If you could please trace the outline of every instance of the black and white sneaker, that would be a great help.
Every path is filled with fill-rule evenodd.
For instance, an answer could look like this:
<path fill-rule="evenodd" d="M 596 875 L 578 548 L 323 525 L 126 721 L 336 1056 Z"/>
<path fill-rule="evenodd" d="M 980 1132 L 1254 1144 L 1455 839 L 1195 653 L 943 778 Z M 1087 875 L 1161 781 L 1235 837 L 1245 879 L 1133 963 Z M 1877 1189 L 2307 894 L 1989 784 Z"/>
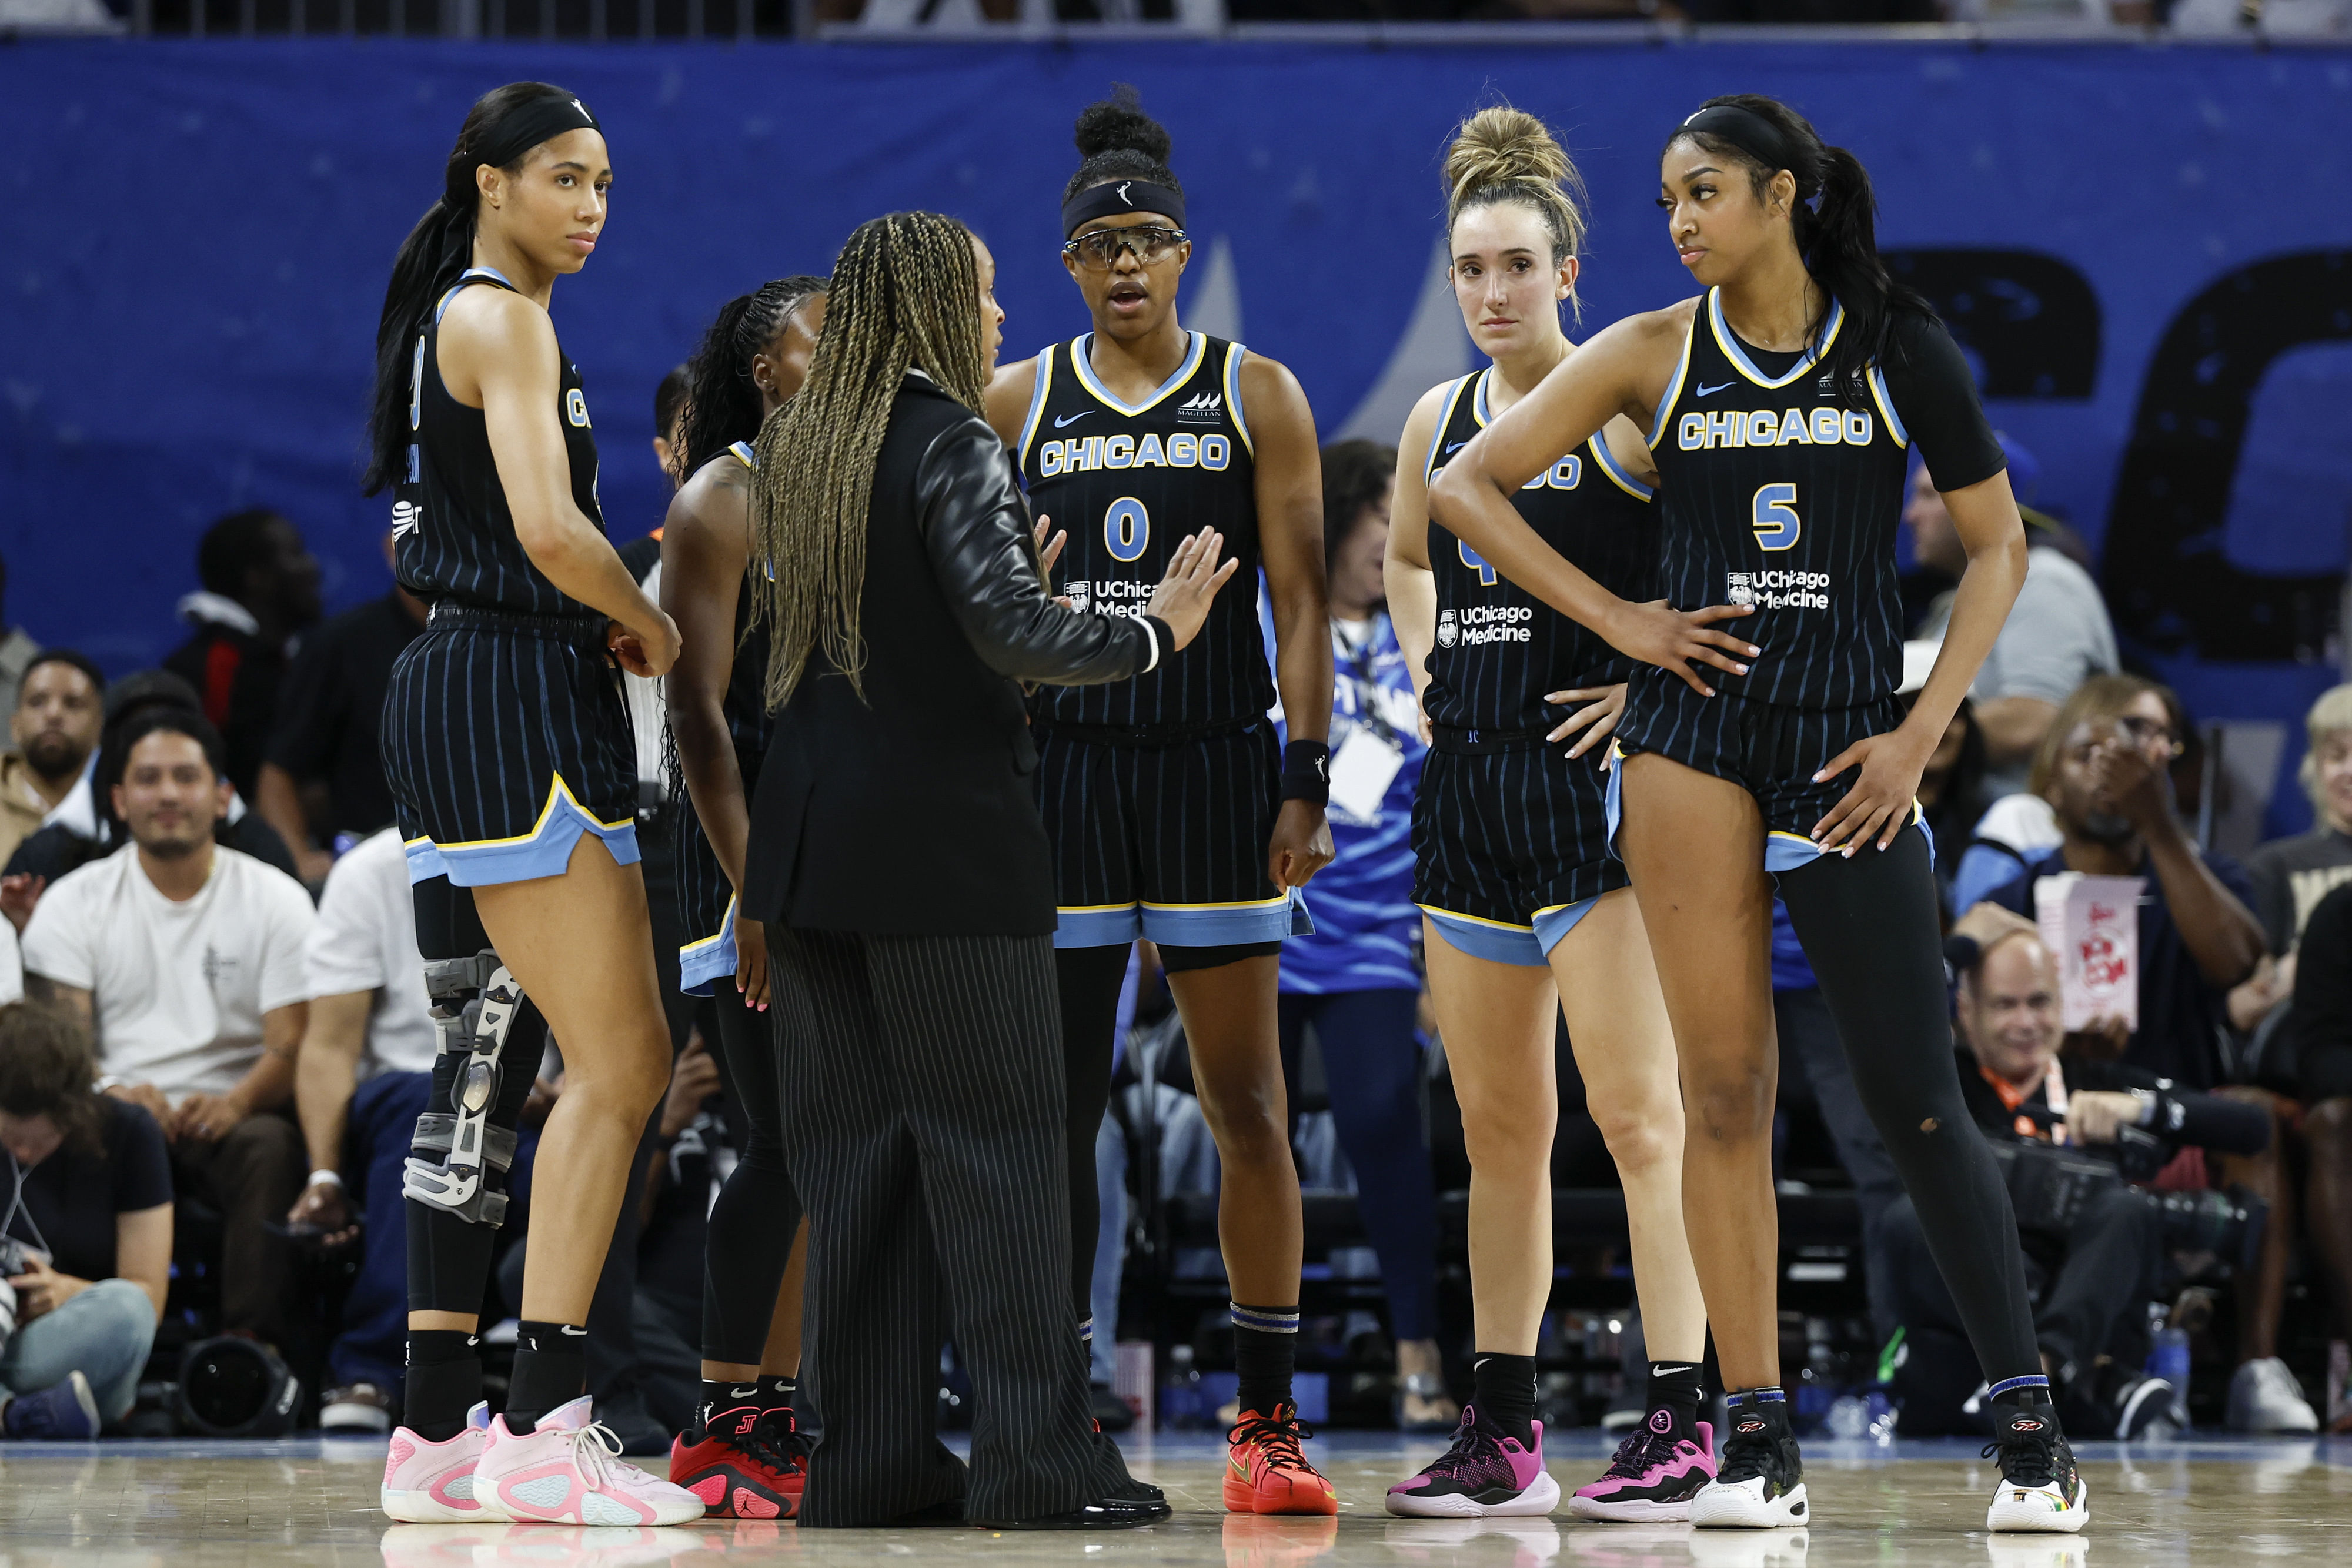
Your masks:
<path fill-rule="evenodd" d="M 1696 1528 L 1762 1530 L 1803 1525 L 1811 1523 L 1801 1457 L 1783 1401 L 1743 1401 L 1737 1396 L 1730 1403 L 1717 1475 L 1692 1497 L 1688 1521 Z"/>
<path fill-rule="evenodd" d="M 1995 1441 L 1983 1449 L 1984 1457 L 1998 1457 L 2002 1477 L 1988 1509 L 1987 1526 L 1991 1531 L 2079 1532 L 2087 1521 L 2087 1488 L 2079 1474 L 2072 1450 L 2060 1429 L 2053 1411 L 2048 1406 L 2030 1406 L 2007 1411 L 1997 1423 Z"/>

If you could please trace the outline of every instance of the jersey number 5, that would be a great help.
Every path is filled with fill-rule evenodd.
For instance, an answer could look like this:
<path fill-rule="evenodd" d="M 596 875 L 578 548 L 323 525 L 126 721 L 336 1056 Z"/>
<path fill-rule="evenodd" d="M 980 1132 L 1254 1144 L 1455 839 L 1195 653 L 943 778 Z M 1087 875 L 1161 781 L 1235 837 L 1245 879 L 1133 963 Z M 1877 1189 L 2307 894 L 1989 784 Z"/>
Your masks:
<path fill-rule="evenodd" d="M 1798 489 L 1793 483 L 1780 482 L 1759 486 L 1753 498 L 1751 524 L 1759 547 L 1769 552 L 1791 549 L 1799 540 L 1802 523 L 1794 507 Z"/>
<path fill-rule="evenodd" d="M 1123 497 L 1113 501 L 1106 515 L 1104 528 L 1106 548 L 1112 558 L 1121 562 L 1132 562 L 1143 555 L 1149 544 L 1150 526 L 1147 509 L 1140 501 L 1132 497 Z"/>

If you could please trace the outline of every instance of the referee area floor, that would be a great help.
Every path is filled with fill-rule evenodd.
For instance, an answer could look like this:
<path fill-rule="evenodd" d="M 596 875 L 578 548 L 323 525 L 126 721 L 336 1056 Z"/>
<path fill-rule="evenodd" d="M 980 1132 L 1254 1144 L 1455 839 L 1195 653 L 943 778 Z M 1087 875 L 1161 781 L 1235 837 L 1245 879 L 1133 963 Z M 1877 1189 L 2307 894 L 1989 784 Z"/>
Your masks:
<path fill-rule="evenodd" d="M 2295 1558 L 2311 1564 L 2352 1563 L 2352 1439 L 2249 1439 L 2190 1437 L 2160 1445 L 2084 1444 L 2080 1449 L 2092 1517 L 2084 1536 L 1988 1536 L 1982 1517 L 1995 1469 L 1972 1442 L 1809 1442 L 1807 1479 L 1817 1524 L 1803 1531 L 1694 1531 L 1684 1526 L 1595 1526 L 1566 1518 L 1454 1521 L 1393 1519 L 1381 1508 L 1385 1489 L 1442 1449 L 1429 1439 L 1341 1431 L 1307 1445 L 1342 1494 L 1338 1519 L 1228 1517 L 1219 1500 L 1223 1444 L 1212 1435 L 1167 1436 L 1124 1445 L 1134 1471 L 1164 1486 L 1177 1512 L 1166 1525 L 1129 1531 L 1005 1534 L 967 1529 L 800 1531 L 789 1523 L 717 1521 L 660 1531 L 535 1525 L 389 1525 L 374 1508 L 384 1440 L 304 1438 L 264 1443 L 124 1441 L 89 1446 L 11 1444 L 0 1448 L 0 1568 L 706 1568 L 793 1563 L 1132 1564 L 1141 1568 L 1539 1568 L 1587 1564 L 1621 1568 L 1793 1568 L 1984 1563 L 1999 1568 L 2089 1568 L 2095 1564 L 2206 1565 Z M 1598 1473 L 1611 1446 L 1596 1433 L 1570 1433 L 1548 1443 L 1548 1459 L 1566 1491 Z"/>

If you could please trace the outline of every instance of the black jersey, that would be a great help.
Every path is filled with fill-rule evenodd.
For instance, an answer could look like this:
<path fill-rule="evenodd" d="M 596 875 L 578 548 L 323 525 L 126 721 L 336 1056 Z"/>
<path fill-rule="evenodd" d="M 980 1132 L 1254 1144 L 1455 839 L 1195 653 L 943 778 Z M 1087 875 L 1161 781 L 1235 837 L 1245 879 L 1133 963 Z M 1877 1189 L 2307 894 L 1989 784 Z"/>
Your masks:
<path fill-rule="evenodd" d="M 1633 664 L 1589 630 L 1502 576 L 1465 543 L 1432 518 L 1427 546 L 1437 594 L 1437 618 L 1423 707 L 1433 726 L 1474 731 L 1528 731 L 1558 723 L 1543 698 L 1549 692 L 1626 681 Z M 1639 601 L 1657 597 L 1657 541 L 1652 525 L 1652 490 L 1627 473 L 1598 434 L 1525 486 L 1514 498 L 1515 508 L 1545 543 L 1620 598 Z M 1469 443 L 1489 421 L 1487 370 L 1452 383 L 1424 464 L 1425 478 L 1433 480 L 1452 454 Z"/>
<path fill-rule="evenodd" d="M 1694 315 L 1681 361 L 1660 403 L 1650 437 L 1660 475 L 1665 597 L 1679 610 L 1727 603 L 1755 605 L 1757 613 L 1720 628 L 1763 648 L 1747 677 L 1711 669 L 1706 678 L 1720 691 L 1755 700 L 1815 708 L 1845 707 L 1886 697 L 1901 685 L 1903 627 L 1894 546 L 1906 485 L 1909 439 L 1880 366 L 1873 362 L 1859 382 L 1840 389 L 1819 365 L 1844 325 L 1844 311 L 1834 303 L 1817 345 L 1801 353 L 1775 355 L 1740 343 L 1724 319 L 1718 290 L 1710 289 Z"/>
<path fill-rule="evenodd" d="M 469 286 L 513 287 L 492 268 L 473 268 L 439 301 L 418 338 L 412 366 L 411 444 L 404 476 L 394 491 L 394 519 L 396 577 L 401 585 L 426 601 L 447 600 L 541 614 L 593 614 L 590 608 L 562 593 L 532 564 L 518 538 L 487 434 L 484 410 L 462 404 L 448 392 L 438 371 L 437 336 L 440 320 L 457 292 Z M 574 504 L 601 529 L 604 524 L 596 493 L 598 458 L 581 378 L 567 356 L 562 359 L 557 407 L 566 446 Z"/>
<path fill-rule="evenodd" d="M 1270 710 L 1274 691 L 1255 600 L 1261 555 L 1252 447 L 1238 380 L 1244 347 L 1192 331 L 1185 360 L 1167 382 L 1139 405 L 1124 404 L 1095 379 L 1088 360 L 1092 333 L 1039 355 L 1034 392 L 1023 431 L 1018 458 L 1034 511 L 1048 516 L 1069 538 L 1057 568 L 1060 588 L 1082 612 L 1129 616 L 1142 614 L 1181 538 L 1210 527 L 1223 533 L 1224 556 L 1240 563 L 1233 580 L 1217 594 L 1201 633 L 1183 650 L 1129 681 L 1084 686 L 1044 686 L 1033 700 L 1033 713 L 1048 721 L 1089 725 L 1189 727 L 1258 718 Z"/>

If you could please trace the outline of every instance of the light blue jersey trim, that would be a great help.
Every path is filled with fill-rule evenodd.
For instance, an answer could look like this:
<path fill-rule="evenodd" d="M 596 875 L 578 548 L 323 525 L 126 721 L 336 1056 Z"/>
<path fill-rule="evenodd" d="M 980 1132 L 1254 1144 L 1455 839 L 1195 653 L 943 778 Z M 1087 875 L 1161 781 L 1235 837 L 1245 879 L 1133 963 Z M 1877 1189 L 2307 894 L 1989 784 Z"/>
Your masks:
<path fill-rule="evenodd" d="M 1056 949 L 1117 946 L 1131 943 L 1142 934 L 1139 905 L 1134 904 L 1104 906 L 1057 908 L 1057 924 L 1053 941 Z"/>
<path fill-rule="evenodd" d="M 719 983 L 732 979 L 739 967 L 740 956 L 736 939 L 737 899 L 730 894 L 718 934 L 679 946 L 680 990 L 687 995 L 699 997 L 714 995 Z"/>
<path fill-rule="evenodd" d="M 1217 946 L 1263 943 L 1314 934 L 1313 921 L 1302 890 L 1292 889 L 1283 897 L 1241 904 L 1171 905 L 1142 904 L 1058 909 L 1054 945 L 1060 949 L 1119 945 L 1143 936 L 1164 945 L 1182 946 Z"/>
<path fill-rule="evenodd" d="M 1024 422 L 1018 456 L 1021 465 L 1025 470 L 1031 445 L 1040 423 L 1050 388 L 1054 356 L 1053 349 L 1049 348 L 1036 358 L 1037 368 L 1031 403 Z"/>
<path fill-rule="evenodd" d="M 1897 413 L 1880 366 L 1874 362 L 1866 370 L 1866 378 L 1874 397 L 1889 430 L 1900 446 L 1907 447 L 1910 444 L 1907 432 Z"/>
<path fill-rule="evenodd" d="M 1832 296 L 1832 311 L 1818 340 L 1810 346 L 1788 371 L 1776 378 L 1765 375 L 1748 356 L 1722 313 L 1719 287 L 1709 290 L 1706 306 L 1711 326 L 1720 348 L 1742 374 L 1762 388 L 1776 389 L 1790 384 L 1816 366 L 1832 346 L 1844 319 L 1843 307 Z"/>
<path fill-rule="evenodd" d="M 635 864 L 641 858 L 634 821 L 614 827 L 599 823 L 574 805 L 549 819 L 529 839 L 462 848 L 436 846 L 430 840 L 410 841 L 404 848 L 412 884 L 445 874 L 454 885 L 465 887 L 504 884 L 565 874 L 573 848 L 583 834 L 593 833 L 604 841 L 617 865 Z"/>
<path fill-rule="evenodd" d="M 728 450 L 749 470 L 756 471 L 757 465 L 755 453 L 751 444 L 740 440 L 730 444 Z"/>
<path fill-rule="evenodd" d="M 1799 869 L 1824 857 L 1824 852 L 1807 835 L 1775 830 L 1767 835 L 1764 852 L 1764 864 L 1768 873 L 1774 875 Z M 1927 841 L 1931 863 L 1934 856 L 1933 834 L 1922 810 L 1915 803 L 1906 826 L 1916 828 Z M 1873 852 L 1874 846 L 1865 844 L 1858 852 Z M 1829 858 L 1845 858 L 1840 852 L 1831 854 Z"/>
<path fill-rule="evenodd" d="M 1652 430 L 1647 444 L 1654 451 L 1664 437 L 1667 425 L 1669 413 L 1678 399 L 1685 382 L 1691 360 L 1697 324 L 1697 312 L 1695 311 L 1677 365 L 1666 386 L 1654 414 Z"/>
<path fill-rule="evenodd" d="M 434 314 L 434 323 L 437 327 L 449 304 L 461 290 L 466 279 L 479 277 L 492 278 L 512 289 L 515 286 L 500 272 L 491 267 L 470 267 L 461 275 L 459 283 L 449 289 L 437 303 Z"/>
<path fill-rule="evenodd" d="M 1253 457 L 1255 454 L 1254 444 L 1244 413 L 1243 399 L 1238 377 L 1240 366 L 1247 352 L 1244 344 L 1233 343 L 1230 347 L 1224 368 L 1223 380 L 1229 414 L 1237 433 Z"/>
<path fill-rule="evenodd" d="M 1522 925 L 1465 916 L 1424 904 L 1418 906 L 1447 945 L 1471 956 L 1496 963 L 1528 967 L 1547 967 L 1550 954 L 1597 904 L 1598 896 L 1536 912 L 1529 925 Z"/>
<path fill-rule="evenodd" d="M 1611 451 L 1604 433 L 1594 433 L 1587 444 L 1605 476 L 1620 487 L 1641 501 L 1649 502 L 1654 498 L 1654 488 L 1642 483 L 1623 468 Z"/>
<path fill-rule="evenodd" d="M 1440 447 L 1446 431 L 1451 425 L 1454 412 L 1464 392 L 1483 372 L 1474 372 L 1453 382 L 1433 432 L 1428 454 L 1423 467 L 1424 484 L 1439 466 Z"/>
<path fill-rule="evenodd" d="M 1206 336 L 1199 331 L 1192 331 L 1188 352 L 1177 371 L 1140 404 L 1130 405 L 1114 396 L 1094 377 L 1087 356 L 1094 335 L 1091 331 L 1070 344 L 1070 360 L 1081 383 L 1091 395 L 1110 409 L 1130 417 L 1147 412 L 1185 383 L 1196 372 L 1205 352 Z"/>

